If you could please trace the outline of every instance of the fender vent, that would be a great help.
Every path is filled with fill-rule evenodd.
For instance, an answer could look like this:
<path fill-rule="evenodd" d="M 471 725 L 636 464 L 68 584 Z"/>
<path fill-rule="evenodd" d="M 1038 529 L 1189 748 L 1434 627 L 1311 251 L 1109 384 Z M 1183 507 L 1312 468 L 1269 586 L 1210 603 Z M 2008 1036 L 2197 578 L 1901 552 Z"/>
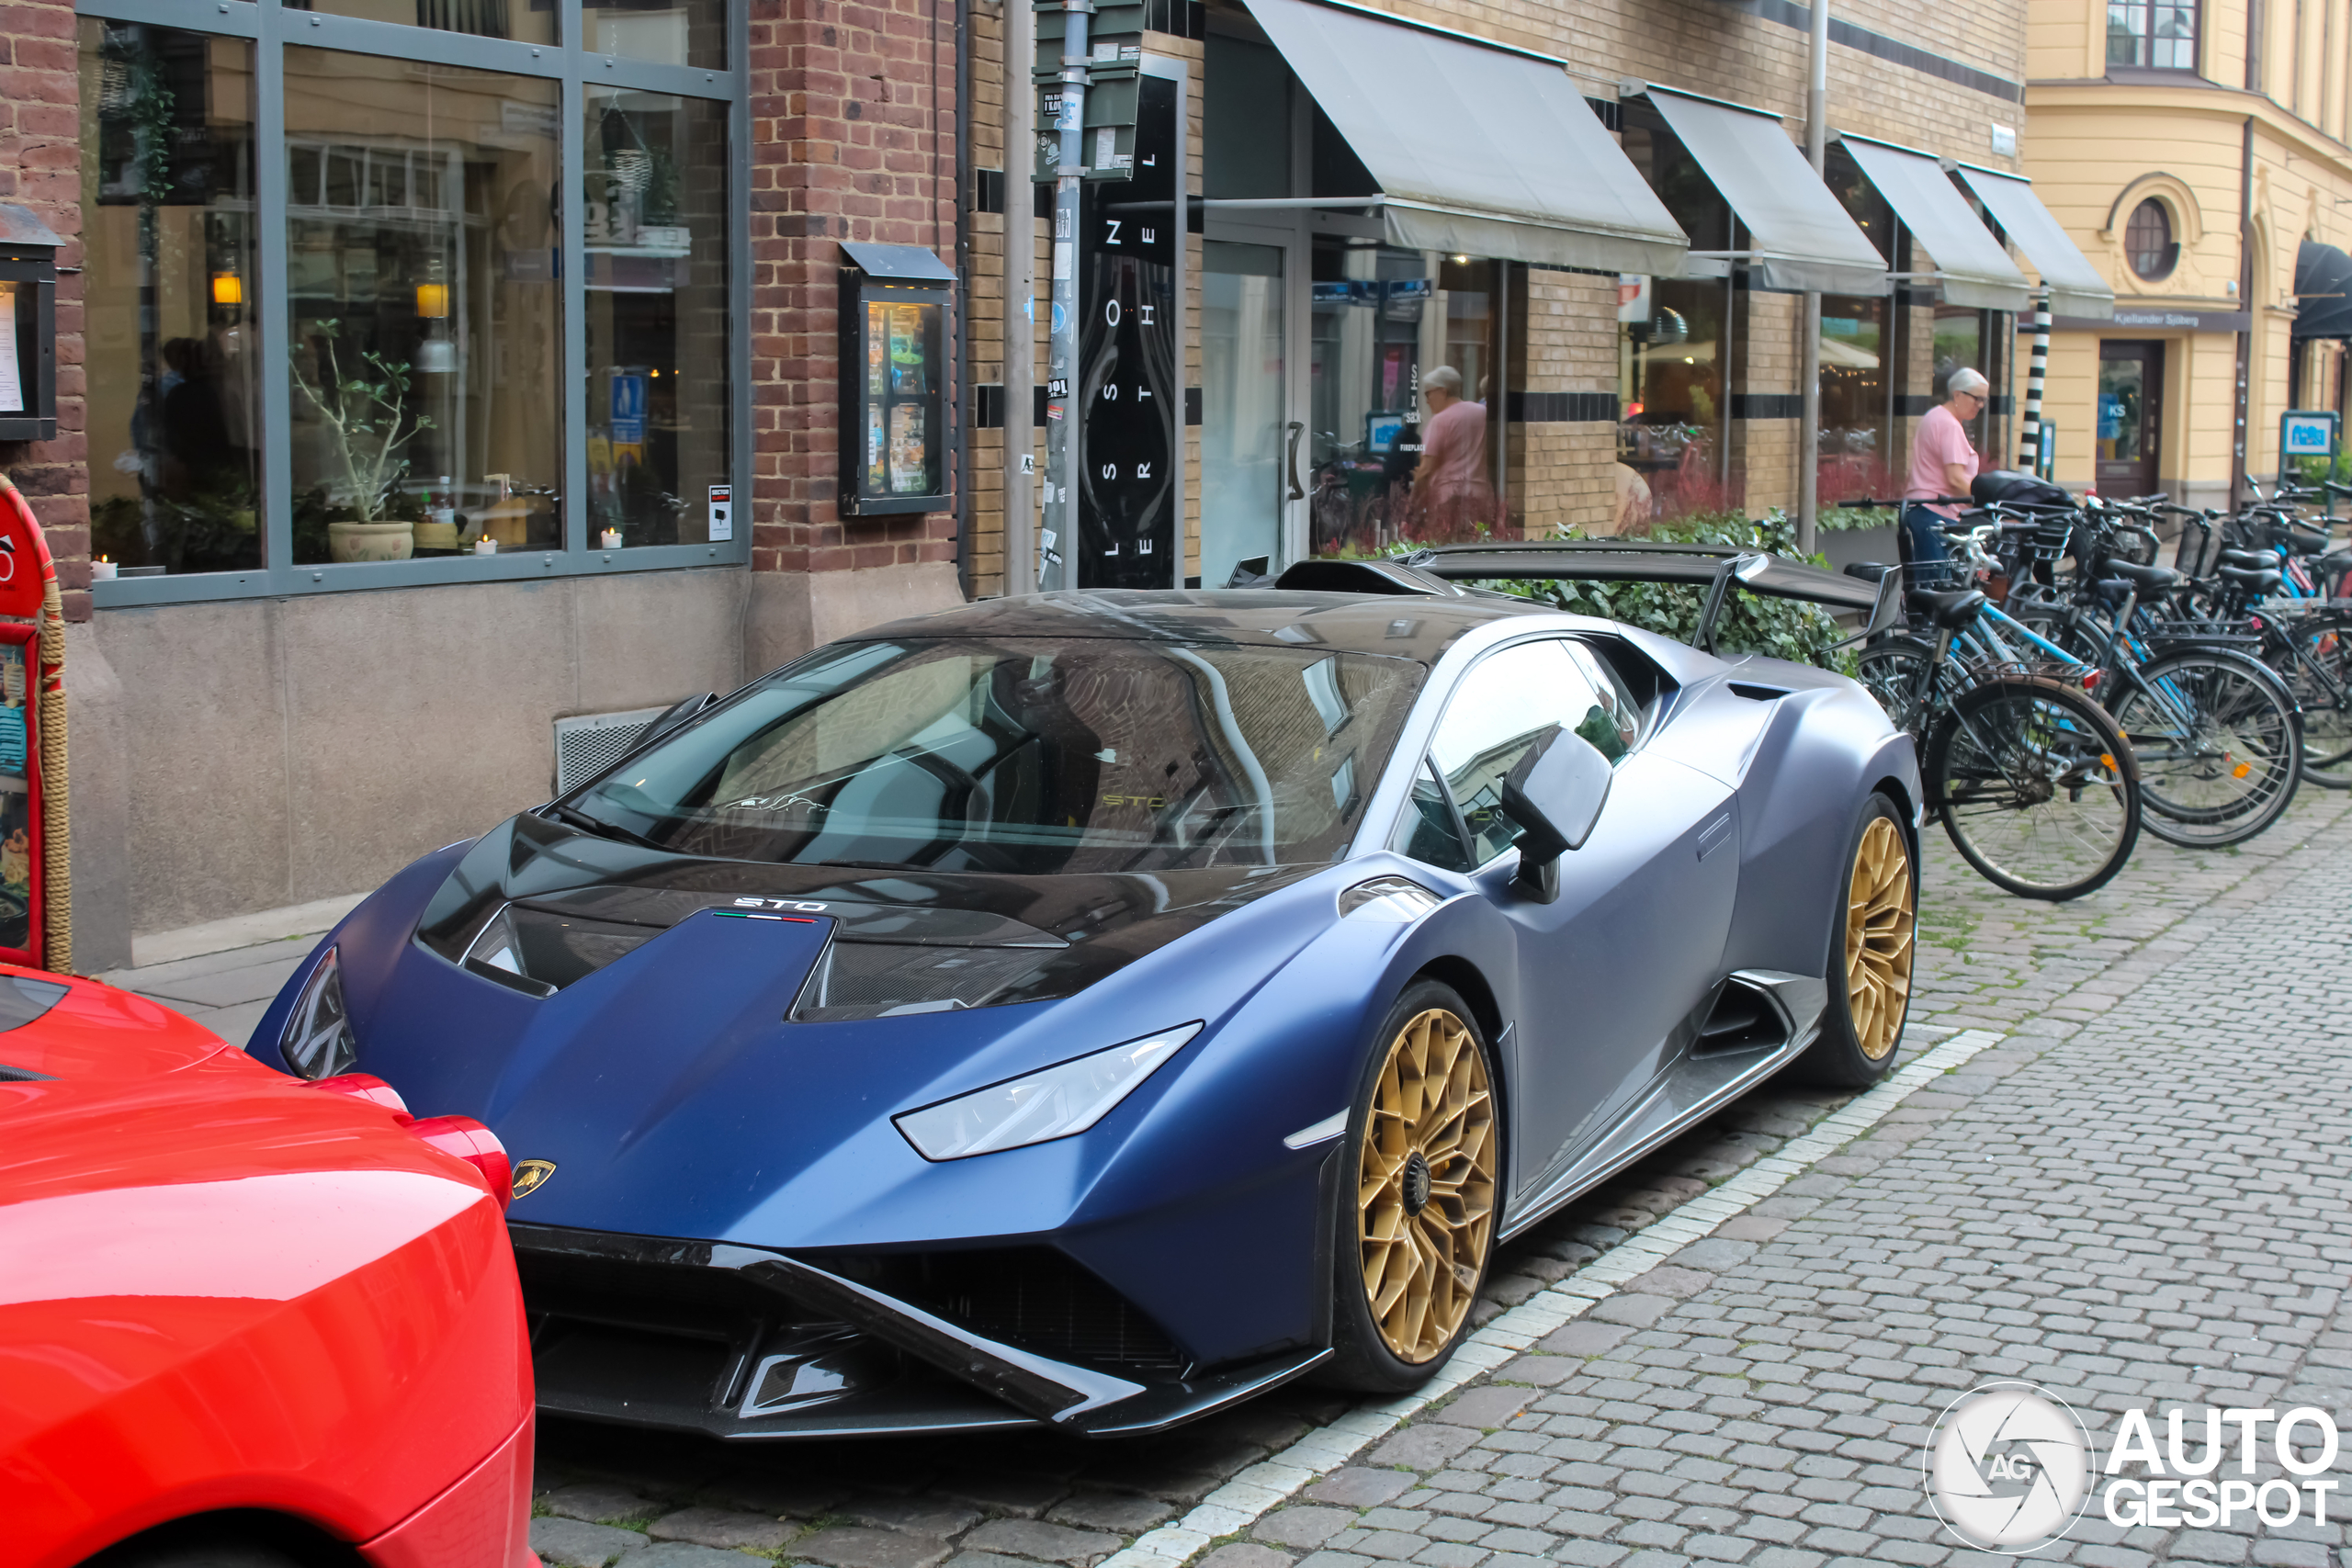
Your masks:
<path fill-rule="evenodd" d="M 668 710 L 664 706 L 607 714 L 582 716 L 556 719 L 553 725 L 556 759 L 554 794 L 560 795 L 603 773 L 634 746 L 652 721 Z"/>
<path fill-rule="evenodd" d="M 1725 983 L 1691 1047 L 1693 1056 L 1719 1055 L 1781 1046 L 1788 1040 L 1788 1027 L 1779 1007 L 1762 992 L 1735 978 Z"/>

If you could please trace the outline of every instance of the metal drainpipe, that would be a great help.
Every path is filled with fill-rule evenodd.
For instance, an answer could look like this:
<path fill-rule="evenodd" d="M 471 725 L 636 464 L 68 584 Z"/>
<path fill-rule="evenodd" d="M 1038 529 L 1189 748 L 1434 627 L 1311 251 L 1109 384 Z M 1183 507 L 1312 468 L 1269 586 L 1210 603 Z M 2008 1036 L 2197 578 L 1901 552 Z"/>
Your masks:
<path fill-rule="evenodd" d="M 970 0 L 955 0 L 954 48 L 955 51 L 956 254 L 954 265 L 960 282 L 956 302 L 956 419 L 954 439 L 956 504 L 956 557 L 960 591 L 967 601 L 972 595 L 971 535 L 974 514 L 971 439 L 973 400 L 970 300 L 972 278 L 970 222 L 974 178 L 971 139 Z"/>
<path fill-rule="evenodd" d="M 1059 116 L 1056 125 L 1058 145 L 1052 246 L 1052 316 L 1049 332 L 1046 525 L 1054 539 L 1040 566 L 1041 586 L 1056 589 L 1077 586 L 1074 566 L 1080 546 L 1079 468 L 1082 445 L 1077 429 L 1081 413 L 1077 395 L 1080 290 L 1077 242 L 1083 166 L 1082 131 L 1085 96 L 1089 85 L 1091 0 L 1064 0 Z"/>
<path fill-rule="evenodd" d="M 1035 123 L 1037 95 L 1030 73 L 1035 54 L 1035 20 L 1030 0 L 1006 0 L 1003 7 L 1004 265 L 1002 385 L 1002 592 L 1009 596 L 1035 592 L 1036 565 L 1035 511 L 1033 473 L 1035 358 L 1034 315 L 1036 186 L 1032 177 L 1037 152 Z"/>
<path fill-rule="evenodd" d="M 1815 551 L 1818 506 L 1818 452 L 1820 434 L 1820 334 L 1823 296 L 1815 290 L 1805 293 L 1801 347 L 1802 414 L 1797 458 L 1799 467 L 1798 543 L 1801 553 L 1809 555 Z M 1826 175 L 1828 0 L 1811 0 L 1810 65 L 1806 108 L 1807 155 L 1817 176 Z"/>

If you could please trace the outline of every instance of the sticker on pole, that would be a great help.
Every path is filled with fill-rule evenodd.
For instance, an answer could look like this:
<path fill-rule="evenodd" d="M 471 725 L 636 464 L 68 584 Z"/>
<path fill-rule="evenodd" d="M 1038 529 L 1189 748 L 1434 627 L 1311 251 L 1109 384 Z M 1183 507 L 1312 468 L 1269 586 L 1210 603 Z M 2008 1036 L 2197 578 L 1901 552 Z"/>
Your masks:
<path fill-rule="evenodd" d="M 710 485 L 708 489 L 708 541 L 714 543 L 732 541 L 731 506 L 732 485 Z"/>

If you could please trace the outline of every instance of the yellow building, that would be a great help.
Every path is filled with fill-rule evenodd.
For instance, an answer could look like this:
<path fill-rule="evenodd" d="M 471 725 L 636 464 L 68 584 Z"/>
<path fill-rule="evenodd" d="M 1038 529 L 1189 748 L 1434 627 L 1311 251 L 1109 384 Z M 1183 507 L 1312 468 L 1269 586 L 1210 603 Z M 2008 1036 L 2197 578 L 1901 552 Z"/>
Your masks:
<path fill-rule="evenodd" d="M 2352 243 L 2352 6 L 2344 0 L 2037 0 L 2029 8 L 2026 166 L 2037 192 L 2116 290 L 2112 321 L 2056 321 L 2045 408 L 2056 425 L 2056 478 L 2120 496 L 2163 491 L 2187 504 L 2223 506 L 2245 476 L 2267 486 L 2278 470 L 2279 414 L 2290 409 L 2340 409 L 2344 395 L 2344 343 L 2311 335 L 2352 300 L 2307 296 L 2297 336 L 2299 258 L 2307 278 L 2334 258 L 2325 249 Z"/>

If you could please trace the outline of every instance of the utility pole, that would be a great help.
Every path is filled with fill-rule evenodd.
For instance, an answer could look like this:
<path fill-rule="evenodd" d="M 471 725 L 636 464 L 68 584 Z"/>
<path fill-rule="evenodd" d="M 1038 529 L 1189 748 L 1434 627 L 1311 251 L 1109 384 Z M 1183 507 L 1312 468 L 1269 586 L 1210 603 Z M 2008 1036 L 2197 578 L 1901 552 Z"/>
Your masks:
<path fill-rule="evenodd" d="M 1050 349 L 1047 390 L 1046 522 L 1039 564 L 1040 587 L 1054 589 L 1073 585 L 1067 565 L 1078 545 L 1078 411 L 1074 395 L 1080 335 L 1077 240 L 1080 212 L 1085 97 L 1089 85 L 1090 26 L 1093 6 L 1089 0 L 1063 0 L 1062 37 L 1056 129 L 1058 134 L 1052 245 Z"/>
<path fill-rule="evenodd" d="M 1801 346 L 1802 411 L 1798 457 L 1799 466 L 1798 544 L 1801 553 L 1810 555 L 1815 550 L 1819 493 L 1821 293 L 1811 290 L 1804 295 L 1803 335 Z M 1826 74 L 1828 50 L 1828 0 L 1812 0 L 1810 22 L 1810 73 L 1806 109 L 1807 154 L 1816 176 L 1826 175 Z"/>
<path fill-rule="evenodd" d="M 1017 81 L 1009 80 L 1004 96 L 1004 153 L 1003 445 L 1003 592 L 1009 596 L 1035 592 L 1037 580 L 1034 440 L 1035 186 L 1028 175 L 1036 157 L 1035 97 Z M 1009 0 L 1004 8 L 1004 60 L 1016 70 L 1024 68 L 1035 51 L 1035 19 L 1030 0 Z"/>

